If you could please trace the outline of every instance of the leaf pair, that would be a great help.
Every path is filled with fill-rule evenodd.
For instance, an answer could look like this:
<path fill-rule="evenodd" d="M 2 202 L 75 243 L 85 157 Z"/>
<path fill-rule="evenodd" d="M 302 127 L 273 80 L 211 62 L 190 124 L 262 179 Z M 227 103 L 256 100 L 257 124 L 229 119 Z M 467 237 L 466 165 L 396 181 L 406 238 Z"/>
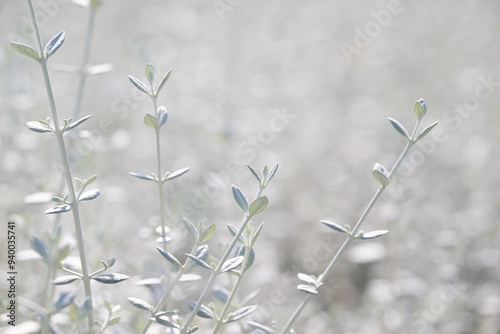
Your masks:
<path fill-rule="evenodd" d="M 377 238 L 386 234 L 390 231 L 387 230 L 374 230 L 376 231 L 366 232 L 360 232 L 353 237 L 364 240 Z M 330 228 L 339 232 L 344 233 L 351 235 L 352 235 L 349 225 L 345 225 L 345 227 L 340 226 L 340 225 L 330 221 L 322 220 L 321 223 Z"/>
<path fill-rule="evenodd" d="M 161 90 L 164 86 L 168 80 L 171 74 L 171 70 L 169 70 L 165 76 L 161 80 L 159 84 L 155 90 L 153 84 L 155 76 L 155 72 L 154 68 L 152 64 L 147 64 L 145 70 L 145 75 L 148 80 L 150 84 L 151 89 L 149 88 L 143 83 L 138 79 L 133 76 L 129 75 L 128 77 L 132 84 L 139 90 L 153 97 L 157 97 Z"/>
<path fill-rule="evenodd" d="M 238 205 L 241 207 L 250 218 L 260 213 L 265 210 L 268 204 L 268 200 L 266 196 L 259 197 L 255 200 L 249 205 L 246 197 L 242 191 L 237 187 L 233 185 L 232 188 L 233 196 Z"/>
<path fill-rule="evenodd" d="M 48 42 L 43 51 L 43 57 L 32 47 L 22 43 L 11 42 L 11 47 L 17 52 L 25 56 L 33 59 L 39 62 L 46 60 L 56 52 L 63 43 L 65 39 L 65 33 L 66 32 L 62 31 L 54 37 Z"/>

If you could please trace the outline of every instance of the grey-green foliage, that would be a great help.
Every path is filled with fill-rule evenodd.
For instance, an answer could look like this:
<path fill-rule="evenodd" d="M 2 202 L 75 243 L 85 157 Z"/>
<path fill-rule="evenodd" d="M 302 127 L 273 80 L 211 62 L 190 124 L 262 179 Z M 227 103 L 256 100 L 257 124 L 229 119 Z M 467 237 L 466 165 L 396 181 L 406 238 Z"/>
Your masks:
<path fill-rule="evenodd" d="M 427 112 L 427 105 L 423 99 L 418 99 L 414 104 L 413 111 L 417 120 L 413 132 L 410 134 L 402 124 L 396 120 L 389 118 L 390 123 L 396 131 L 406 139 L 406 146 L 398 159 L 390 171 L 380 164 L 376 163 L 372 171 L 373 176 L 380 186 L 374 195 L 372 199 L 354 226 L 352 227 L 347 224 L 343 226 L 339 224 L 325 220 L 321 220 L 321 223 L 333 230 L 348 235 L 322 274 L 318 276 L 302 273 L 298 273 L 298 279 L 302 282 L 296 287 L 301 291 L 307 294 L 279 332 L 263 325 L 256 323 L 251 324 L 254 328 L 258 328 L 267 333 L 274 333 L 287 334 L 293 331 L 292 326 L 313 296 L 319 294 L 319 289 L 323 284 L 326 277 L 330 273 L 340 257 L 353 240 L 367 240 L 381 237 L 389 232 L 386 230 L 377 230 L 365 232 L 360 229 L 367 216 L 382 193 L 390 183 L 393 176 L 396 172 L 412 146 L 425 136 L 436 126 L 438 122 L 434 122 L 419 132 L 420 123 Z"/>
<path fill-rule="evenodd" d="M 69 165 L 67 144 L 63 135 L 90 119 L 92 114 L 75 121 L 71 118 L 65 119 L 60 124 L 47 63 L 62 46 L 66 36 L 63 30 L 43 45 L 32 0 L 26 0 L 31 19 L 36 47 L 16 42 L 11 42 L 11 47 L 20 54 L 37 61 L 41 68 L 51 113 L 51 117 L 46 117 L 45 121 L 33 121 L 27 122 L 28 129 L 38 133 L 50 133 L 56 136 L 57 146 L 63 166 L 67 193 L 60 197 L 56 196 L 52 199 L 59 205 L 46 210 L 45 214 L 60 214 L 72 211 L 81 266 L 81 273 L 67 267 L 61 263 L 69 253 L 69 246 L 59 247 L 60 229 L 56 229 L 55 236 L 48 244 L 36 237 L 32 237 L 32 246 L 40 255 L 49 268 L 49 278 L 53 285 L 62 285 L 69 284 L 75 281 L 83 281 L 85 296 L 85 301 L 80 305 L 74 302 L 75 296 L 68 294 L 60 294 L 54 305 L 50 305 L 47 301 L 45 308 L 46 314 L 41 315 L 42 323 L 42 333 L 58 332 L 57 325 L 51 322 L 52 315 L 70 305 L 69 318 L 80 327 L 81 320 L 88 318 L 87 332 L 93 332 L 95 327 L 94 310 L 90 280 L 94 280 L 101 283 L 112 284 L 125 280 L 129 277 L 120 273 L 101 274 L 114 264 L 114 260 L 106 262 L 102 261 L 105 267 L 93 273 L 89 273 L 81 222 L 79 206 L 80 202 L 96 199 L 101 193 L 97 189 L 85 191 L 87 186 L 97 180 L 95 175 L 86 180 L 82 180 L 72 177 L 72 172 Z M 71 274 L 54 278 L 56 268 L 59 268 Z M 51 300 L 54 289 L 46 287 L 45 301 Z M 108 319 L 101 328 L 101 333 L 106 327 L 118 321 Z M 89 6 L 96 8 L 99 4 L 100 0 L 92 0 Z M 75 186 L 74 181 L 80 184 L 78 191 Z"/>

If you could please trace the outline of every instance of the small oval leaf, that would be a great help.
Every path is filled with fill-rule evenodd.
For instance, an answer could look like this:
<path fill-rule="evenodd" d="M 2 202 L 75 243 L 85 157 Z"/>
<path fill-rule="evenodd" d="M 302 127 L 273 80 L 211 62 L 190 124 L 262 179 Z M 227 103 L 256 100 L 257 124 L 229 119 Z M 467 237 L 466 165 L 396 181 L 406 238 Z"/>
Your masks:
<path fill-rule="evenodd" d="M 193 239 L 196 243 L 197 242 L 199 238 L 199 234 L 196 228 L 192 222 L 188 219 L 184 217 L 183 218 L 184 225 L 189 234 Z"/>
<path fill-rule="evenodd" d="M 397 131 L 406 138 L 408 139 L 410 138 L 408 133 L 404 126 L 397 121 L 391 118 L 388 118 L 388 119 L 392 125 L 396 130 Z"/>
<path fill-rule="evenodd" d="M 384 187 L 385 187 L 390 184 L 389 175 L 385 168 L 381 165 L 377 163 L 376 163 L 373 169 L 372 173 L 374 178 Z"/>
<path fill-rule="evenodd" d="M 45 47 L 44 52 L 46 58 L 48 58 L 55 53 L 58 49 L 63 43 L 65 39 L 65 31 L 61 31 L 61 32 L 50 40 Z"/>
<path fill-rule="evenodd" d="M 436 121 L 424 129 L 418 136 L 415 141 L 416 142 L 418 141 L 428 134 L 439 122 L 440 121 Z"/>
<path fill-rule="evenodd" d="M 153 176 L 149 175 L 142 174 L 133 172 L 128 173 L 132 176 L 136 177 L 140 179 L 151 181 L 155 181 L 155 178 Z"/>
<path fill-rule="evenodd" d="M 62 276 L 57 278 L 50 282 L 53 284 L 56 285 L 64 285 L 69 284 L 79 279 L 81 279 L 79 276 L 75 275 L 65 275 L 67 276 Z"/>
<path fill-rule="evenodd" d="M 78 201 L 87 201 L 92 200 L 96 198 L 100 195 L 100 190 L 93 190 L 85 192 L 80 196 Z"/>
<path fill-rule="evenodd" d="M 250 305 L 241 308 L 235 311 L 228 314 L 227 319 L 224 321 L 227 322 L 227 323 L 237 321 L 250 314 L 256 310 L 257 309 L 257 305 Z"/>
<path fill-rule="evenodd" d="M 40 56 L 39 56 L 37 51 L 31 47 L 27 45 L 21 43 L 11 42 L 11 46 L 14 50 L 20 54 L 28 57 L 33 59 L 37 61 L 40 61 Z"/>
<path fill-rule="evenodd" d="M 419 119 L 421 119 L 426 115 L 427 111 L 427 107 L 425 102 L 422 98 L 414 102 L 414 108 L 413 108 L 415 116 Z"/>
<path fill-rule="evenodd" d="M 190 168 L 189 167 L 181 169 L 167 175 L 166 180 L 171 180 L 181 176 L 189 171 Z"/>
<path fill-rule="evenodd" d="M 69 131 L 75 128 L 81 124 L 86 121 L 93 116 L 92 114 L 87 116 L 86 116 L 76 121 L 71 123 L 65 128 L 65 132 L 68 131 Z"/>
<path fill-rule="evenodd" d="M 164 257 L 171 263 L 179 267 L 182 267 L 182 265 L 173 254 L 169 253 L 169 252 L 164 250 L 159 247 L 156 247 L 157 249 L 163 257 Z"/>
<path fill-rule="evenodd" d="M 267 208 L 268 204 L 268 199 L 266 196 L 262 196 L 252 202 L 249 209 L 249 216 L 252 217 L 262 212 Z"/>
<path fill-rule="evenodd" d="M 52 208 L 45 211 L 45 214 L 55 214 L 67 212 L 71 210 L 72 206 L 70 205 L 60 205 L 62 206 L 58 206 L 52 207 Z"/>
<path fill-rule="evenodd" d="M 142 309 L 148 311 L 153 312 L 154 307 L 145 301 L 138 298 L 130 297 L 127 298 L 132 305 L 140 309 Z"/>
<path fill-rule="evenodd" d="M 246 197 L 241 190 L 237 187 L 233 185 L 232 188 L 233 196 L 238 205 L 247 213 L 249 212 L 249 205 Z"/>
<path fill-rule="evenodd" d="M 225 272 L 233 270 L 240 266 L 244 260 L 244 256 L 237 256 L 226 261 L 224 264 L 221 269 L 221 272 Z"/>
<path fill-rule="evenodd" d="M 375 231 L 367 232 L 360 234 L 358 238 L 364 240 L 368 239 L 372 239 L 377 238 L 386 234 L 390 231 L 386 230 L 377 230 Z"/>
<path fill-rule="evenodd" d="M 297 289 L 305 292 L 310 294 L 317 295 L 318 293 L 317 289 L 312 286 L 303 284 L 297 286 Z"/>
<path fill-rule="evenodd" d="M 27 122 L 27 125 L 30 130 L 36 132 L 41 133 L 52 132 L 53 134 L 54 130 L 52 128 L 46 125 L 45 125 L 38 121 L 29 121 L 31 122 Z"/>
<path fill-rule="evenodd" d="M 93 279 L 101 283 L 108 284 L 113 284 L 121 282 L 128 279 L 130 277 L 129 276 L 117 273 L 113 273 L 111 274 L 105 274 L 93 276 L 92 279 Z"/>
<path fill-rule="evenodd" d="M 159 93 L 168 80 L 171 74 L 171 70 L 169 70 L 167 74 L 164 76 L 159 85 L 157 90 L 156 94 L 160 94 Z"/>
<path fill-rule="evenodd" d="M 201 305 L 197 313 L 197 315 L 203 318 L 206 318 L 211 319 L 215 318 L 212 310 L 211 310 L 207 307 L 205 305 Z M 192 301 L 188 301 L 187 304 L 191 311 L 196 307 L 196 302 Z"/>
<path fill-rule="evenodd" d="M 328 227 L 337 231 L 344 233 L 349 233 L 345 228 L 333 222 L 328 221 L 324 220 L 319 221 Z"/>
<path fill-rule="evenodd" d="M 131 82 L 136 88 L 145 93 L 149 95 L 152 95 L 150 91 L 147 87 L 147 86 L 142 83 L 141 81 L 134 77 L 130 75 L 128 77 Z"/>
<path fill-rule="evenodd" d="M 157 118 L 150 114 L 146 114 L 144 118 L 144 123 L 148 126 L 156 130 L 157 130 L 160 128 L 160 124 Z"/>

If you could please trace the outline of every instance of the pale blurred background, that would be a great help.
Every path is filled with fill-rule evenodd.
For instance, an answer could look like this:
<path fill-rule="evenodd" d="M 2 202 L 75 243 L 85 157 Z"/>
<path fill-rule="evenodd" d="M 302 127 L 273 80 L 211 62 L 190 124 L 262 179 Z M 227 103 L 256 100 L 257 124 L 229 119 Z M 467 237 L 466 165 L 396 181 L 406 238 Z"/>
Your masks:
<path fill-rule="evenodd" d="M 128 176 L 129 171 L 144 173 L 155 171 L 154 132 L 141 121 L 145 113 L 152 112 L 150 100 L 136 91 L 126 77 L 130 74 L 144 81 L 144 65 L 152 62 L 160 76 L 172 68 L 172 74 L 158 101 L 169 110 L 169 118 L 162 132 L 164 170 L 192 167 L 188 174 L 167 184 L 168 220 L 172 230 L 172 249 L 180 256 L 191 247 L 182 226 L 182 216 L 217 224 L 218 228 L 210 249 L 217 255 L 218 243 L 231 240 L 225 224 L 239 225 L 242 213 L 231 197 L 231 184 L 236 184 L 250 197 L 256 196 L 257 184 L 244 165 L 248 163 L 260 171 L 264 164 L 280 163 L 278 172 L 264 193 L 270 200 L 269 208 L 253 222 L 267 222 L 255 249 L 256 260 L 243 286 L 242 296 L 260 288 L 260 309 L 248 318 L 270 326 L 272 319 L 283 325 L 304 294 L 295 289 L 297 272 L 320 275 L 344 238 L 318 222 L 322 218 L 353 226 L 378 186 L 370 174 L 376 161 L 390 168 L 404 147 L 405 142 L 385 118 L 394 117 L 411 130 L 414 123 L 413 102 L 424 97 L 429 110 L 424 125 L 440 120 L 439 127 L 420 145 L 415 147 L 392 184 L 377 203 L 363 230 L 388 229 L 391 233 L 375 241 L 355 242 L 295 325 L 297 333 L 441 333 L 500 334 L 500 196 L 499 161 L 500 43 L 500 3 L 496 1 L 287 1 L 139 1 L 107 0 L 97 14 L 90 60 L 92 64 L 113 63 L 113 72 L 88 78 L 81 115 L 95 114 L 84 126 L 92 136 L 77 143 L 73 165 L 74 175 L 83 179 L 97 173 L 101 197 L 82 206 L 89 257 L 97 268 L 100 259 L 117 257 L 117 270 L 133 277 L 120 285 L 100 287 L 113 303 L 123 305 L 122 320 L 115 333 L 136 333 L 136 323 L 144 320 L 146 313 L 133 308 L 125 299 L 133 295 L 154 303 L 155 297 L 149 290 L 133 285 L 140 279 L 162 275 L 162 260 L 155 250 L 154 217 L 159 213 L 155 185 Z M 52 163 L 59 160 L 54 138 L 29 131 L 24 123 L 48 117 L 49 111 L 40 70 L 36 63 L 15 53 L 7 43 L 11 40 L 35 45 L 29 33 L 29 18 L 25 1 L 1 1 L 0 6 L 1 47 L 0 58 L 0 181 L 2 222 L 15 219 L 19 229 L 18 253 L 30 248 L 29 239 L 51 231 L 55 217 L 42 215 L 51 203 L 27 203 L 26 196 L 42 191 L 60 195 L 60 177 Z M 80 65 L 88 12 L 67 0 L 35 1 L 44 42 L 64 29 L 67 40 L 48 64 Z M 40 262 L 27 261 L 20 265 L 19 295 L 36 301 L 41 293 L 44 267 Z M 61 119 L 71 116 L 77 80 L 73 75 L 51 71 Z M 72 243 L 73 225 L 69 214 L 61 217 L 66 238 Z M 200 289 L 195 285 L 183 291 L 182 299 L 195 299 Z M 31 320 L 27 311 L 21 315 L 21 321 Z"/>

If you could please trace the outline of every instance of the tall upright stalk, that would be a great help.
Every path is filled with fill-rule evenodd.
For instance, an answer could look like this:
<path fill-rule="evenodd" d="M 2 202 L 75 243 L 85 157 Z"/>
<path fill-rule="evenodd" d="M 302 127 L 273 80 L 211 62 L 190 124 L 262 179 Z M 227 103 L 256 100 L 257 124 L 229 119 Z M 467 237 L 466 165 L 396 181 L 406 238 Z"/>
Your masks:
<path fill-rule="evenodd" d="M 94 318 L 92 300 L 92 294 L 86 254 L 78 203 L 68 160 L 67 153 L 60 124 L 47 65 L 47 60 L 48 56 L 44 50 L 34 10 L 32 0 L 27 0 L 27 5 L 30 13 L 39 60 L 41 67 L 54 125 L 53 126 L 53 131 L 56 137 L 63 167 L 68 193 L 68 202 L 71 207 L 74 223 L 79 253 L 82 271 L 82 279 L 84 286 L 85 296 L 89 301 L 90 307 L 90 311 L 88 315 L 88 319 L 89 331 L 93 328 L 94 322 Z"/>
<path fill-rule="evenodd" d="M 301 274 L 304 282 L 308 282 L 309 286 L 299 285 L 299 289 L 308 293 L 303 299 L 287 321 L 280 334 L 288 334 L 291 329 L 293 324 L 314 295 L 318 294 L 318 290 L 332 270 L 339 259 L 351 243 L 356 239 L 370 239 L 378 237 L 389 231 L 374 231 L 370 233 L 365 233 L 359 231 L 363 223 L 378 199 L 385 189 L 407 155 L 411 147 L 422 138 L 431 131 L 433 127 L 437 125 L 437 121 L 426 128 L 417 136 L 418 130 L 422 119 L 428 111 L 424 100 L 420 99 L 414 103 L 414 112 L 417 119 L 413 132 L 410 136 L 404 127 L 398 121 L 388 118 L 395 129 L 407 139 L 407 143 L 403 151 L 389 173 L 379 164 L 375 165 L 373 172 L 375 178 L 381 185 L 377 190 L 362 214 L 352 229 L 348 226 L 342 227 L 334 223 L 322 221 L 327 226 L 337 231 L 342 232 L 348 235 L 322 274 L 317 277 Z"/>

